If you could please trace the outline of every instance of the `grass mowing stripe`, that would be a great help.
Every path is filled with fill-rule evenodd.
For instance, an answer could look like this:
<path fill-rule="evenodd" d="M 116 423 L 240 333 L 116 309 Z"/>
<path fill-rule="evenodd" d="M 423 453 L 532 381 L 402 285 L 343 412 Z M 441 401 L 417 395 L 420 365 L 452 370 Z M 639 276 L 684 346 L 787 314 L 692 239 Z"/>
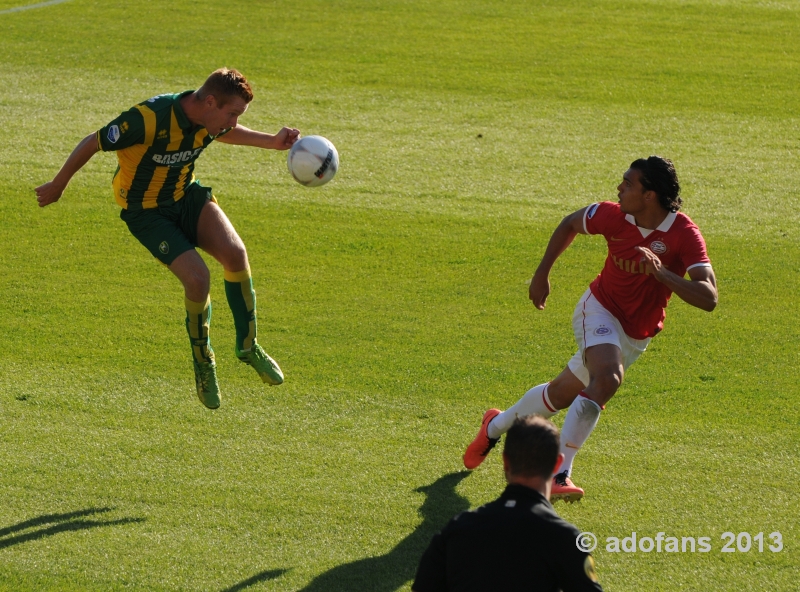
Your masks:
<path fill-rule="evenodd" d="M 6 14 L 25 11 L 28 10 L 45 7 L 66 2 L 70 0 L 47 0 L 49 1 L 32 4 L 24 5 L 6 9 L 0 10 L 0 14 Z"/>
<path fill-rule="evenodd" d="M 552 97 L 569 104 L 634 107 L 657 102 L 684 110 L 795 117 L 792 75 L 800 66 L 797 54 L 789 49 L 799 24 L 796 6 L 735 2 L 720 4 L 705 2 L 571 2 L 554 5 L 516 1 L 502 4 L 460 0 L 437 3 L 388 1 L 377 3 L 360 0 L 340 3 L 336 20 L 330 20 L 328 5 L 319 2 L 254 4 L 240 0 L 225 6 L 210 4 L 201 15 L 182 9 L 186 5 L 176 1 L 160 8 L 165 22 L 180 14 L 182 35 L 168 35 L 161 27 L 142 27 L 138 36 L 128 34 L 136 25 L 125 7 L 108 6 L 88 14 L 81 3 L 68 4 L 55 13 L 40 16 L 66 64 L 97 60 L 95 47 L 116 47 L 97 64 L 107 74 L 126 69 L 132 58 L 144 62 L 151 76 L 172 81 L 171 72 L 194 72 L 195 79 L 206 72 L 208 62 L 234 62 L 256 79 L 279 81 L 314 80 L 316 88 L 355 87 L 474 93 L 478 96 Z M 5 55 L 25 55 L 27 64 L 49 67 L 48 49 L 26 35 L 24 26 L 13 26 L 6 29 Z M 210 19 L 219 24 L 212 47 L 196 43 Z M 85 37 L 59 24 L 69 17 L 79 18 Z M 269 23 L 270 35 L 261 35 L 260 24 Z M 186 53 L 190 51 L 195 65 L 185 67 Z M 153 54 L 151 60 L 141 58 L 144 46 Z M 97 46 L 81 43 L 86 37 L 94 39 Z"/>

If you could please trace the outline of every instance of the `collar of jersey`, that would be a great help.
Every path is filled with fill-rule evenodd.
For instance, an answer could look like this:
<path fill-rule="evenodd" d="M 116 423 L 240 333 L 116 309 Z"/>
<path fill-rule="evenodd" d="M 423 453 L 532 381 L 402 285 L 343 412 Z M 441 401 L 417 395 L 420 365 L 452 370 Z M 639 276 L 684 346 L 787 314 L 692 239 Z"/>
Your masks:
<path fill-rule="evenodd" d="M 667 232 L 671 227 L 677 217 L 677 212 L 670 212 L 664 220 L 655 230 L 663 232 Z M 654 231 L 653 229 L 647 229 L 640 227 L 636 224 L 635 218 L 631 214 L 626 214 L 625 220 L 637 227 L 641 233 L 643 237 L 646 237 Z"/>
<path fill-rule="evenodd" d="M 502 499 L 513 498 L 523 498 L 538 503 L 548 503 L 545 497 L 540 492 L 520 484 L 508 484 L 501 497 Z"/>
<path fill-rule="evenodd" d="M 177 96 L 173 107 L 177 122 L 180 128 L 185 129 L 190 129 L 195 127 L 188 118 L 181 106 L 180 101 L 185 96 L 194 92 L 193 90 L 189 90 L 179 93 Z"/>

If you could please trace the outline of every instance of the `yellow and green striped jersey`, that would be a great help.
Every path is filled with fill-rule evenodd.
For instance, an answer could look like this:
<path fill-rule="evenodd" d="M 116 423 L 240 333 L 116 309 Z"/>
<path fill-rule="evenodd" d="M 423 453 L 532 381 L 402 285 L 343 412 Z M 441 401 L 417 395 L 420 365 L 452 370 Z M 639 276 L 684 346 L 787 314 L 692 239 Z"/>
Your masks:
<path fill-rule="evenodd" d="M 194 162 L 202 152 L 217 136 L 210 136 L 205 127 L 191 124 L 180 104 L 180 99 L 193 91 L 186 91 L 182 93 L 160 95 L 147 100 L 123 113 L 97 132 L 98 147 L 104 151 L 116 151 L 119 165 L 112 181 L 116 201 L 122 208 L 132 210 L 153 208 L 173 204 L 184 196 L 187 188 L 194 180 Z"/>

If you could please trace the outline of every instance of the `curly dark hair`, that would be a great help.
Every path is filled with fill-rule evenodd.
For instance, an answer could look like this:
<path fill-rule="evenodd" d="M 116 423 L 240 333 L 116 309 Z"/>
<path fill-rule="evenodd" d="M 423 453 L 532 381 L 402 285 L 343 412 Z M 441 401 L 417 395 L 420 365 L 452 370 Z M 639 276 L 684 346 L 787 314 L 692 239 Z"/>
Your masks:
<path fill-rule="evenodd" d="M 677 212 L 683 203 L 680 197 L 680 186 L 674 166 L 671 160 L 658 156 L 653 155 L 645 159 L 641 158 L 631 163 L 630 168 L 640 171 L 641 175 L 640 181 L 645 189 L 655 191 L 662 207 L 671 212 Z"/>
<path fill-rule="evenodd" d="M 197 92 L 198 98 L 203 99 L 209 94 L 214 96 L 219 107 L 225 105 L 230 98 L 237 96 L 243 99 L 246 103 L 250 103 L 253 98 L 253 93 L 249 83 L 243 74 L 235 69 L 229 69 L 224 67 L 214 71 L 207 79 Z"/>

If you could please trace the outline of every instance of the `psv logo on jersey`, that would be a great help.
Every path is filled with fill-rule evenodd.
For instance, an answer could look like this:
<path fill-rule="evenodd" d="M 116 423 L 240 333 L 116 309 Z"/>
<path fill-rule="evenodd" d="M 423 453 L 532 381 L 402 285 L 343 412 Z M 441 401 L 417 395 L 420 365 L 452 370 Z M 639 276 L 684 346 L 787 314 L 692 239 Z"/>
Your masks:
<path fill-rule="evenodd" d="M 662 255 L 668 251 L 667 245 L 663 242 L 659 240 L 656 240 L 651 243 L 649 247 L 652 252 L 657 255 Z"/>

